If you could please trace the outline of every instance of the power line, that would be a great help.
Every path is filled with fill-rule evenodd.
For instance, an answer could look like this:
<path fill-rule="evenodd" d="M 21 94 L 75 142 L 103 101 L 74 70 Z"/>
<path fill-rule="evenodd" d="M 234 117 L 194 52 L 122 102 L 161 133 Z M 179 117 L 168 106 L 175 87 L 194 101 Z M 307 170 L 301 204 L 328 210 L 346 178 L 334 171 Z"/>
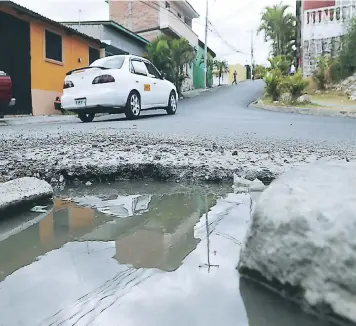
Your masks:
<path fill-rule="evenodd" d="M 237 53 L 248 54 L 238 49 L 234 46 L 232 45 L 222 37 L 218 31 L 213 25 L 210 21 L 209 21 L 211 29 L 209 30 L 215 35 L 224 43 L 231 49 L 235 52 Z"/>

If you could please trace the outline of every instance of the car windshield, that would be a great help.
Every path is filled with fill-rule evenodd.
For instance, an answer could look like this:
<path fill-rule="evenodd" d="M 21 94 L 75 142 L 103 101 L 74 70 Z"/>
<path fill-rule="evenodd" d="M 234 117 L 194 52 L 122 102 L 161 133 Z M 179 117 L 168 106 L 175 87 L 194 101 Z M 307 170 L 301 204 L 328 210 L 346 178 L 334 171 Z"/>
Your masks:
<path fill-rule="evenodd" d="M 114 69 L 121 69 L 121 68 L 123 65 L 125 58 L 125 56 L 114 56 L 112 57 L 108 57 L 99 59 L 93 62 L 90 66 L 105 67 L 105 68 Z"/>

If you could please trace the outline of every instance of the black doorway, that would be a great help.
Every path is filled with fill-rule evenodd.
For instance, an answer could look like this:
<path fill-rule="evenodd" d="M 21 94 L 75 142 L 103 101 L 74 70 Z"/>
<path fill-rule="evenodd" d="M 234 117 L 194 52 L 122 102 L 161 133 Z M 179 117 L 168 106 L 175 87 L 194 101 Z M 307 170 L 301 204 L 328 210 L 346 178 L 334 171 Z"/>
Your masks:
<path fill-rule="evenodd" d="M 16 105 L 6 110 L 5 114 L 32 114 L 31 79 L 31 68 L 30 45 L 30 27 L 29 23 L 10 15 L 0 11 L 0 70 L 5 72 L 11 76 L 13 87 L 13 95 L 16 99 Z"/>

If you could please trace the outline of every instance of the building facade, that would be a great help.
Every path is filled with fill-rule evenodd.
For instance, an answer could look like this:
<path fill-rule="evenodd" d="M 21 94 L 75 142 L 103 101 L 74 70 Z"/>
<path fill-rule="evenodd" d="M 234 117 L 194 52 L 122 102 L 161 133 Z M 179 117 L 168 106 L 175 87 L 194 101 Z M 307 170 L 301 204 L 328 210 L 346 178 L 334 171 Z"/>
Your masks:
<path fill-rule="evenodd" d="M 131 54 L 139 56 L 145 55 L 146 51 L 146 47 L 149 43 L 149 41 L 114 21 L 83 21 L 79 22 L 62 22 L 66 25 L 99 40 L 106 44 L 105 49 L 105 56 L 125 54 Z"/>
<path fill-rule="evenodd" d="M 38 14 L 11 1 L 0 1 L 0 68 L 11 76 L 13 83 L 13 93 L 16 100 L 15 108 L 10 108 L 8 114 L 22 114 L 45 115 L 56 114 L 54 103 L 56 97 L 61 96 L 63 89 L 63 83 L 66 73 L 73 69 L 88 66 L 90 62 L 103 56 L 102 43 L 98 40 Z"/>
<path fill-rule="evenodd" d="M 299 63 L 303 70 L 303 76 L 311 76 L 314 70 L 315 70 L 318 58 L 322 55 L 331 55 L 336 53 L 340 50 L 341 42 L 341 36 L 346 34 L 349 22 L 356 14 L 356 0 L 314 1 L 306 1 L 297 1 L 297 12 L 299 23 L 299 27 L 297 30 L 297 56 L 299 56 Z M 298 33 L 301 34 L 298 40 Z"/>
<path fill-rule="evenodd" d="M 177 37 L 185 37 L 193 47 L 198 45 L 198 37 L 192 29 L 192 22 L 194 18 L 198 18 L 200 16 L 187 1 L 113 1 L 109 0 L 109 7 L 110 19 L 137 33 L 150 41 L 163 34 L 168 36 Z"/>
<path fill-rule="evenodd" d="M 126 28 L 136 33 L 150 41 L 162 35 L 173 38 L 177 38 L 184 37 L 197 51 L 199 47 L 199 42 L 197 34 L 192 30 L 192 23 L 193 19 L 198 18 L 199 14 L 194 9 L 187 0 L 177 1 L 170 0 L 168 1 L 122 1 L 108 0 L 109 6 L 110 19 L 122 25 Z M 184 91 L 194 88 L 194 67 L 187 67 L 188 78 L 184 81 L 182 89 Z"/>
<path fill-rule="evenodd" d="M 204 88 L 204 63 L 205 45 L 202 41 L 198 40 L 198 45 L 196 57 L 193 64 L 193 84 L 194 88 L 198 89 L 200 88 Z M 213 70 L 208 68 L 207 75 L 207 87 L 212 87 L 213 85 Z M 208 48 L 208 54 L 212 60 L 216 57 L 216 56 L 215 52 Z"/>

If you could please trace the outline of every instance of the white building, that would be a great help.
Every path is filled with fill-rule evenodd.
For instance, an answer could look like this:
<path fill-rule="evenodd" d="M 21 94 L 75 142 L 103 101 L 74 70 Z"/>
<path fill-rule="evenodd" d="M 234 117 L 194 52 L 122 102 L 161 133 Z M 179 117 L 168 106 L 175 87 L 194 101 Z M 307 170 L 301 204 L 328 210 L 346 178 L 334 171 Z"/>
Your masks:
<path fill-rule="evenodd" d="M 313 72 L 315 70 L 318 58 L 323 54 L 330 54 L 334 51 L 337 52 L 340 48 L 340 36 L 345 35 L 347 32 L 348 25 L 353 17 L 356 16 L 356 0 L 339 0 L 335 1 L 302 1 L 301 34 L 303 76 L 310 76 Z M 334 4 L 322 7 L 317 4 L 325 5 L 325 2 Z M 313 7 L 310 9 L 306 8 Z"/>

